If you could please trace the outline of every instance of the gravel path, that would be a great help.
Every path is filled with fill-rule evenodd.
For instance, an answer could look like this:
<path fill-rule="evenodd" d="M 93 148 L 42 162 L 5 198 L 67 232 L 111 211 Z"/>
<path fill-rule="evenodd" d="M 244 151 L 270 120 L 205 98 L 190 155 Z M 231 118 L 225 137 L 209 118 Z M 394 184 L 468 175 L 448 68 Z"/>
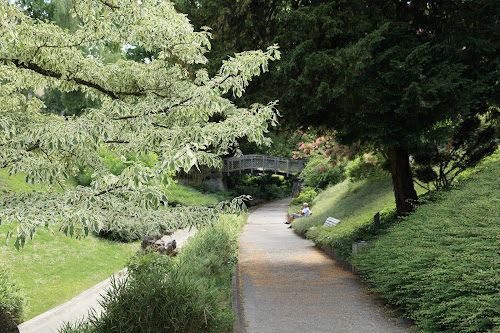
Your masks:
<path fill-rule="evenodd" d="M 334 260 L 316 248 L 313 243 L 298 236 L 284 224 L 289 201 L 286 199 L 262 206 L 251 214 L 240 238 L 240 251 L 238 273 L 238 287 L 241 294 L 244 317 L 247 327 L 236 329 L 240 332 L 258 333 L 279 332 L 293 333 L 312 332 L 316 333 L 327 332 L 355 333 L 380 332 L 386 333 L 409 332 L 404 326 L 385 312 L 381 303 L 373 296 L 364 291 L 361 281 L 357 276 L 344 269 Z"/>

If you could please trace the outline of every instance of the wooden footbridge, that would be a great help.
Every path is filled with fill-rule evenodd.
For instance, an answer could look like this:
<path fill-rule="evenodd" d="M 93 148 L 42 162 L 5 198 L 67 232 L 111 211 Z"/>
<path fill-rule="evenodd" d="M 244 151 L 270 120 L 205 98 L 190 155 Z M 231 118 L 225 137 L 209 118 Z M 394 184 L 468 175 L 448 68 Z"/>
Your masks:
<path fill-rule="evenodd" d="M 246 173 L 257 174 L 262 174 L 264 173 L 281 175 L 295 179 L 304 168 L 308 161 L 307 159 L 293 159 L 281 157 L 261 155 L 243 155 L 239 157 L 235 157 L 225 158 L 223 161 L 224 163 L 222 171 L 223 175 L 240 174 Z"/>

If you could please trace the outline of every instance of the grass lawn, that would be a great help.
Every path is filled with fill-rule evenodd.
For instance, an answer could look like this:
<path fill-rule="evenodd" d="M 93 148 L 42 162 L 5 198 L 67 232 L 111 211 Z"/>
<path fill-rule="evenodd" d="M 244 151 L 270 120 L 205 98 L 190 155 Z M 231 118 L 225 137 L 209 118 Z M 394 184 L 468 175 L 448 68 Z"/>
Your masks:
<path fill-rule="evenodd" d="M 185 206 L 197 205 L 208 206 L 214 206 L 223 199 L 214 194 L 203 194 L 196 190 L 192 188 L 178 184 L 171 184 L 166 191 L 166 195 L 169 200 L 169 204 L 179 204 Z"/>
<path fill-rule="evenodd" d="M 293 227 L 299 234 L 303 235 L 312 240 L 317 244 L 333 248 L 342 255 L 346 255 L 350 249 L 350 244 L 348 238 L 358 229 L 373 223 L 373 216 L 377 213 L 392 212 L 395 208 L 395 201 L 391 177 L 376 181 L 361 181 L 352 183 L 347 180 L 334 186 L 329 187 L 318 195 L 313 201 L 311 210 L 313 215 L 305 219 L 296 219 L 293 223 Z M 341 223 L 331 227 L 323 227 L 324 222 L 329 217 L 333 217 L 341 220 Z M 416 186 L 417 193 L 421 194 L 425 192 L 423 188 Z M 339 242 L 342 238 L 346 242 Z M 292 209 L 297 210 L 294 206 Z M 342 253 L 345 249 L 346 253 Z"/>
<path fill-rule="evenodd" d="M 6 169 L 0 169 L 0 196 L 3 191 L 18 192 L 44 191 L 46 191 L 46 186 L 36 184 L 36 185 L 27 184 L 25 181 L 24 175 L 20 174 L 13 176 L 9 176 Z"/>
<path fill-rule="evenodd" d="M 7 267 L 26 296 L 28 301 L 28 307 L 25 320 L 32 318 L 68 300 L 107 278 L 124 267 L 130 256 L 138 250 L 139 246 L 138 242 L 126 244 L 112 242 L 91 237 L 81 240 L 74 239 L 60 234 L 53 235 L 45 231 L 39 231 L 33 242 L 29 241 L 21 251 L 15 250 L 12 242 L 7 245 L 4 241 L 0 241 L 0 263 Z M 13 225 L 5 225 L 0 228 L 0 239 L 5 239 L 6 233 Z"/>

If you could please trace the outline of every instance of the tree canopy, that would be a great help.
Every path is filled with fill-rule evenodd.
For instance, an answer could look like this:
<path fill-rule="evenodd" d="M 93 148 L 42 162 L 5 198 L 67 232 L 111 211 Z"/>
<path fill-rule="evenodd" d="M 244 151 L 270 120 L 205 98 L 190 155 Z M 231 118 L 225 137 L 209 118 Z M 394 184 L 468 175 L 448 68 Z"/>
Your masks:
<path fill-rule="evenodd" d="M 479 116 L 498 111 L 491 108 L 499 106 L 500 3 L 494 0 L 466 1 L 345 1 L 320 1 L 315 5 L 309 4 L 283 15 L 283 23 L 288 26 L 276 39 L 283 48 L 284 60 L 280 73 L 284 88 L 278 98 L 287 121 L 302 125 L 336 129 L 338 139 L 345 143 L 362 142 L 383 149 L 389 156 L 398 212 L 405 213 L 412 209 L 410 200 L 416 200 L 409 163 L 409 154 L 415 154 L 425 148 L 434 150 L 456 134 L 464 122 L 472 121 Z M 490 142 L 483 148 L 483 153 L 491 153 L 495 146 Z M 300 33 L 289 34 L 290 29 Z"/>
<path fill-rule="evenodd" d="M 13 174 L 23 172 L 28 182 L 44 182 L 52 185 L 54 190 L 47 193 L 5 194 L 0 198 L 3 209 L 0 217 L 2 221 L 21 223 L 15 246 L 22 246 L 27 237 L 32 237 L 37 226 L 58 227 L 70 235 L 81 235 L 100 228 L 104 220 L 132 219 L 174 227 L 210 222 L 215 210 L 205 209 L 183 209 L 160 209 L 169 202 L 163 187 L 169 184 L 173 173 L 200 165 L 216 166 L 220 164 L 220 156 L 234 150 L 237 138 L 245 137 L 260 144 L 269 142 L 264 136 L 269 126 L 276 123 L 275 103 L 254 104 L 247 108 L 240 108 L 223 96 L 230 94 L 240 98 L 252 78 L 267 70 L 269 62 L 280 57 L 277 47 L 272 46 L 263 51 L 245 51 L 226 59 L 216 74 L 211 76 L 203 67 L 207 62 L 206 53 L 210 48 L 210 34 L 207 30 L 195 31 L 185 15 L 177 12 L 172 3 L 164 1 L 102 0 L 73 0 L 72 13 L 80 19 L 77 29 L 70 31 L 44 19 L 42 13 L 34 18 L 27 16 L 20 7 L 4 2 L 0 4 L 0 165 Z M 81 91 L 88 99 L 100 101 L 95 108 L 90 108 L 80 116 L 61 116 L 42 112 L 45 104 L 35 95 L 22 92 L 56 88 L 62 92 Z M 131 47 L 137 47 L 156 54 L 155 60 L 145 63 L 122 59 L 108 64 L 86 51 L 111 43 Z M 156 153 L 157 162 L 152 168 L 134 160 L 119 176 L 111 174 L 99 153 L 103 149 L 119 156 Z M 93 181 L 89 187 L 71 187 L 65 185 L 66 179 L 83 167 L 93 169 Z"/>
<path fill-rule="evenodd" d="M 219 19 L 226 16 L 225 9 L 219 6 L 218 13 L 193 16 L 193 20 L 201 19 L 205 25 L 214 26 L 214 33 L 223 33 L 226 38 L 221 41 L 229 49 L 241 42 L 242 34 L 252 35 L 244 41 L 267 44 L 277 43 L 282 51 L 282 61 L 272 64 L 271 73 L 251 85 L 248 97 L 280 99 L 279 109 L 284 118 L 281 122 L 288 127 L 305 129 L 309 127 L 331 131 L 336 130 L 336 138 L 342 143 L 367 145 L 381 149 L 390 159 L 396 202 L 400 214 L 405 214 L 412 210 L 412 202 L 417 200 L 409 164 L 409 155 L 428 156 L 450 140 L 457 143 L 457 149 L 479 156 L 493 152 L 495 146 L 491 129 L 483 132 L 490 133 L 487 140 L 485 135 L 469 136 L 466 141 L 480 140 L 466 149 L 459 143 L 465 140 L 461 128 L 471 128 L 487 115 L 498 114 L 499 97 L 500 2 L 495 0 L 463 1 L 315 0 L 315 1 L 266 1 L 271 16 L 264 16 L 262 21 L 254 21 L 251 29 L 243 28 L 241 19 L 228 28 L 220 23 L 233 21 Z M 233 13 L 239 13 L 239 17 L 251 17 L 255 10 L 252 5 L 260 2 L 257 0 L 238 2 Z M 425 161 L 427 172 L 436 166 L 436 162 Z M 212 2 L 210 13 L 218 12 L 212 7 L 221 2 Z"/>

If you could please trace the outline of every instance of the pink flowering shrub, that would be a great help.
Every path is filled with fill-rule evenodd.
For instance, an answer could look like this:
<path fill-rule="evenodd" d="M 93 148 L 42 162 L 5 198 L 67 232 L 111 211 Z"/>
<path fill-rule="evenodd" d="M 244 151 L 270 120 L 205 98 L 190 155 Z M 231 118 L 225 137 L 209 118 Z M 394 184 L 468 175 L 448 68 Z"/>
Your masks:
<path fill-rule="evenodd" d="M 302 136 L 302 140 L 298 145 L 298 149 L 293 152 L 293 158 L 307 158 L 310 160 L 300 177 L 305 185 L 317 188 L 323 188 L 330 184 L 336 184 L 344 179 L 344 173 L 346 164 L 349 159 L 353 158 L 357 150 L 357 145 L 349 146 L 341 145 L 335 142 L 333 135 L 325 135 L 319 136 L 309 133 L 301 132 Z"/>
<path fill-rule="evenodd" d="M 303 141 L 299 142 L 298 150 L 293 152 L 293 159 L 302 158 L 309 158 L 320 155 L 330 158 L 333 167 L 341 163 L 342 161 L 351 159 L 355 154 L 357 150 L 357 146 L 355 145 L 351 146 L 341 145 L 335 142 L 333 135 L 326 135 L 318 137 L 314 135 L 301 132 Z"/>
<path fill-rule="evenodd" d="M 346 168 L 346 176 L 352 181 L 357 181 L 365 179 L 378 179 L 383 178 L 389 176 L 389 172 L 384 169 L 385 160 L 384 156 L 380 152 L 374 153 L 369 152 L 364 154 L 349 162 Z"/>

